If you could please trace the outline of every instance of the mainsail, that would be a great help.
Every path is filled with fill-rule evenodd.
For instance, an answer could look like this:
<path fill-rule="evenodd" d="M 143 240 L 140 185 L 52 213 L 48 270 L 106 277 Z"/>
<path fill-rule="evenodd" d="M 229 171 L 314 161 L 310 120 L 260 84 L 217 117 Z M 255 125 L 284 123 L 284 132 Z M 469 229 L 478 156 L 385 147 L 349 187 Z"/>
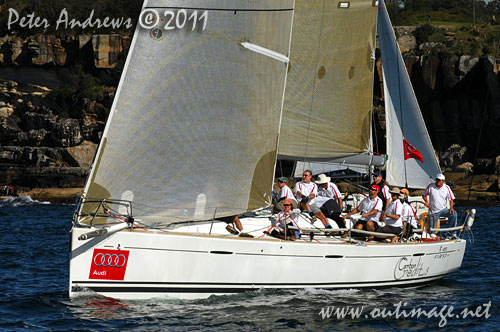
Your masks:
<path fill-rule="evenodd" d="M 426 187 L 430 182 L 432 177 L 441 171 L 431 142 L 409 77 L 384 3 L 380 0 L 380 8 L 378 16 L 378 31 L 382 60 L 387 133 L 387 152 L 388 156 L 386 178 L 388 184 L 402 187 L 406 185 L 410 188 L 421 189 Z M 405 160 L 404 152 L 403 139 L 405 139 L 422 154 L 424 162 L 418 161 L 414 158 Z"/>
<path fill-rule="evenodd" d="M 138 26 L 100 147 L 84 193 L 85 198 L 128 200 L 133 202 L 133 214 L 144 226 L 159 226 L 182 220 L 204 220 L 236 214 L 269 205 L 276 157 L 279 127 L 286 75 L 294 4 L 293 0 L 226 0 L 222 1 L 192 0 L 150 0 L 145 2 L 144 9 L 155 10 L 162 19 L 156 29 L 147 30 Z M 81 207 L 83 213 L 95 210 L 97 204 L 88 202 Z M 115 220 L 103 218 L 97 219 L 93 223 L 107 223 Z"/>
<path fill-rule="evenodd" d="M 287 80 L 278 154 L 280 158 L 307 161 L 315 160 L 322 161 L 353 155 L 369 151 L 374 60 L 375 32 L 377 12 L 376 1 L 370 0 L 344 1 L 318 0 L 296 0 L 291 47 L 289 69 Z"/>

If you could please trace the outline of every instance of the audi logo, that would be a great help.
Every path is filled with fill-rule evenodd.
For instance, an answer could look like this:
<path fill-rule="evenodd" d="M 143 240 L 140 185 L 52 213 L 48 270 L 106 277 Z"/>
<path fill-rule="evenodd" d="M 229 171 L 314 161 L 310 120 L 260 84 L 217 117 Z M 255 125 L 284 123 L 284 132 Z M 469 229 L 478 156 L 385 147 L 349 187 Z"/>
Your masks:
<path fill-rule="evenodd" d="M 126 263 L 126 259 L 125 255 L 121 254 L 106 254 L 100 253 L 96 255 L 95 256 L 93 261 L 96 266 L 109 267 L 119 267 L 117 268 L 123 267 Z"/>

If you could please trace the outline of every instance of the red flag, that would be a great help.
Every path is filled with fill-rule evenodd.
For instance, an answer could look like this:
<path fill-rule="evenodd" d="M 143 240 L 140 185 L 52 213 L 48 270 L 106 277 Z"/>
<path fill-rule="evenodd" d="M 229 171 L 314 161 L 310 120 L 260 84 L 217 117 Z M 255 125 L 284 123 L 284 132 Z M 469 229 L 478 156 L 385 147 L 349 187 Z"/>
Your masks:
<path fill-rule="evenodd" d="M 424 160 L 424 159 L 421 153 L 413 146 L 407 141 L 404 139 L 403 138 L 404 148 L 404 156 L 405 160 L 412 158 L 416 159 L 422 162 L 423 164 Z"/>

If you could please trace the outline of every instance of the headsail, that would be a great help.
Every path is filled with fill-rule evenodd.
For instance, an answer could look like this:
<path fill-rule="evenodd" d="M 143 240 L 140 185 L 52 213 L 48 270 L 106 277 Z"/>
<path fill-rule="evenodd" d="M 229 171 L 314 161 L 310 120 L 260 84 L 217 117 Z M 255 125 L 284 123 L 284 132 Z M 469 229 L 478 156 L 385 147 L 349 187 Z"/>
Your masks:
<path fill-rule="evenodd" d="M 146 225 L 161 225 L 184 220 L 203 220 L 236 214 L 264 206 L 270 201 L 282 104 L 287 68 L 294 0 L 207 1 L 203 0 L 150 0 L 145 3 L 145 8 L 156 11 L 162 19 L 158 30 L 136 29 L 135 36 L 91 175 L 84 194 L 86 198 L 126 199 L 133 201 L 134 216 Z M 84 204 L 82 211 L 94 210 L 96 204 Z M 99 223 L 112 222 L 103 218 Z"/>
<path fill-rule="evenodd" d="M 384 3 L 380 1 L 380 7 L 378 17 L 378 32 L 381 51 L 383 74 L 387 132 L 387 152 L 388 156 L 386 178 L 387 182 L 391 185 L 403 187 L 407 184 L 409 188 L 425 188 L 436 174 L 440 172 L 440 168 L 431 142 L 410 80 Z M 422 154 L 424 163 L 413 158 L 405 160 L 403 138 Z"/>
<path fill-rule="evenodd" d="M 376 1 L 370 0 L 344 1 L 312 0 L 296 0 L 290 58 L 279 144 L 279 158 L 299 160 L 329 160 L 361 153 L 369 150 L 373 81 L 376 15 Z"/>

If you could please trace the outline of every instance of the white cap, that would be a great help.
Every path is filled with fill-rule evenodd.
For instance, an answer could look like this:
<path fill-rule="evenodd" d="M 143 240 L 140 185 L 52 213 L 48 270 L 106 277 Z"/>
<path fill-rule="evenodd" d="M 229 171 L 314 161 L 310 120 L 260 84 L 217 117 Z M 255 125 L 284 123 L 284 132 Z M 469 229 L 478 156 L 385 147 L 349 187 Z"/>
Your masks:
<path fill-rule="evenodd" d="M 440 173 L 436 175 L 436 180 L 445 180 L 445 176 L 442 174 Z"/>

